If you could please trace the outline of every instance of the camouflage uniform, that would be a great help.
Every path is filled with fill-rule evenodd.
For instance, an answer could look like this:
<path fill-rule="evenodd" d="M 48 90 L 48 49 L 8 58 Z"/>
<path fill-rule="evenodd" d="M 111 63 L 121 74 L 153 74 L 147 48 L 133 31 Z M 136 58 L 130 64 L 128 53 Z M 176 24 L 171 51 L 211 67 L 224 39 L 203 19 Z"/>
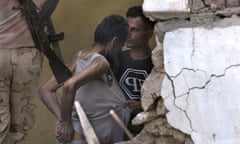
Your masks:
<path fill-rule="evenodd" d="M 29 30 L 25 20 L 20 11 L 20 9 L 13 8 L 19 6 L 18 0 L 1 0 L 0 3 L 0 144 L 26 144 L 26 135 L 31 128 L 33 127 L 34 123 L 34 116 L 33 111 L 35 107 L 33 103 L 33 97 L 37 94 L 38 82 L 42 65 L 42 56 L 38 50 L 34 48 L 34 44 Z"/>

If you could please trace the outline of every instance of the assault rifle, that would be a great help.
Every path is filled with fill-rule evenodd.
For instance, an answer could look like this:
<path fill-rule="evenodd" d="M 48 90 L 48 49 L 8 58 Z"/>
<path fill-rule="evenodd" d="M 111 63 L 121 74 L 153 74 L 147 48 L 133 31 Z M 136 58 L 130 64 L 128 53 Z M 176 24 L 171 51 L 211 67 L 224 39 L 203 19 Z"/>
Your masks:
<path fill-rule="evenodd" d="M 56 7 L 58 0 L 48 0 L 44 6 L 43 10 L 38 11 L 32 0 L 19 0 L 21 5 L 21 9 L 23 14 L 26 18 L 27 22 L 28 25 L 36 47 L 39 51 L 43 52 L 46 57 L 48 58 L 49 64 L 54 75 L 58 83 L 60 83 L 60 84 L 64 82 L 72 76 L 72 73 L 64 63 L 62 57 L 61 53 L 59 48 L 58 41 L 64 39 L 64 33 L 62 33 L 56 34 L 50 17 Z"/>

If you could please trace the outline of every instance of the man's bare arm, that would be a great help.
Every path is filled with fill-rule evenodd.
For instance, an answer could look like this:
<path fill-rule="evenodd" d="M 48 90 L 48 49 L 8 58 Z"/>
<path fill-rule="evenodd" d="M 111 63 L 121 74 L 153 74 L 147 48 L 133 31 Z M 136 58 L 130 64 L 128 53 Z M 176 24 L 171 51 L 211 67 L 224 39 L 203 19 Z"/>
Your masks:
<path fill-rule="evenodd" d="M 49 111 L 53 113 L 56 118 L 59 119 L 60 117 L 60 106 L 56 93 L 57 90 L 60 86 L 57 82 L 55 78 L 56 77 L 52 77 L 51 79 L 47 81 L 44 85 L 40 87 L 39 92 L 40 97 L 42 101 L 48 109 Z"/>
<path fill-rule="evenodd" d="M 71 118 L 71 114 L 74 98 L 76 90 L 83 85 L 90 81 L 94 79 L 98 79 L 99 78 L 109 69 L 109 65 L 107 61 L 104 57 L 101 56 L 96 58 L 93 61 L 87 68 L 76 74 L 71 78 L 67 81 L 65 83 L 63 87 L 63 92 L 61 101 L 62 105 L 61 112 L 61 121 L 70 122 Z"/>
<path fill-rule="evenodd" d="M 39 95 L 42 101 L 48 109 L 49 111 L 53 113 L 58 120 L 60 119 L 60 106 L 58 98 L 56 93 L 59 88 L 63 86 L 59 84 L 58 83 L 53 75 L 49 80 L 40 87 L 39 91 Z M 71 71 L 74 71 L 75 67 L 75 64 L 77 55 L 75 55 L 72 59 L 70 63 L 68 65 L 69 69 L 71 69 Z"/>

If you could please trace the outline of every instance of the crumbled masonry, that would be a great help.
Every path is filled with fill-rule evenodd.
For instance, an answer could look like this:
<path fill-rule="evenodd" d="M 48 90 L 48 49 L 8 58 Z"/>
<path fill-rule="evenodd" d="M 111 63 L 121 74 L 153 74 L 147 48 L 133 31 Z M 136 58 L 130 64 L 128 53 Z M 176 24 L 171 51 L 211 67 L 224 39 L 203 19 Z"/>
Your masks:
<path fill-rule="evenodd" d="M 240 131 L 240 101 L 239 99 L 240 79 L 239 75 L 240 71 L 240 51 L 239 47 L 240 43 L 240 20 L 238 15 L 240 14 L 240 0 L 171 0 L 171 4 L 163 0 L 144 0 L 143 6 L 145 11 L 146 16 L 158 22 L 155 26 L 156 39 L 157 47 L 152 51 L 152 56 L 154 67 L 150 75 L 142 87 L 142 96 L 141 103 L 144 111 L 136 116 L 131 123 L 136 124 L 144 124 L 144 129 L 131 141 L 121 142 L 121 144 L 234 144 L 239 143 Z"/>

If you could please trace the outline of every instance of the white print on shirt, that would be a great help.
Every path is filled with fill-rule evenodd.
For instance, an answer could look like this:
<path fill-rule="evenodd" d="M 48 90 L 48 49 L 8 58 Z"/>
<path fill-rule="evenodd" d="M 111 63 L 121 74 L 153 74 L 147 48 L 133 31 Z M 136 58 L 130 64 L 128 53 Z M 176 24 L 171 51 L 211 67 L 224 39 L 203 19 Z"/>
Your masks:
<path fill-rule="evenodd" d="M 119 82 L 120 85 L 123 90 L 127 95 L 130 99 L 140 99 L 140 93 L 142 85 L 144 81 L 147 77 L 148 75 L 146 71 L 147 70 L 138 70 L 130 68 L 128 68 L 123 74 Z"/>

